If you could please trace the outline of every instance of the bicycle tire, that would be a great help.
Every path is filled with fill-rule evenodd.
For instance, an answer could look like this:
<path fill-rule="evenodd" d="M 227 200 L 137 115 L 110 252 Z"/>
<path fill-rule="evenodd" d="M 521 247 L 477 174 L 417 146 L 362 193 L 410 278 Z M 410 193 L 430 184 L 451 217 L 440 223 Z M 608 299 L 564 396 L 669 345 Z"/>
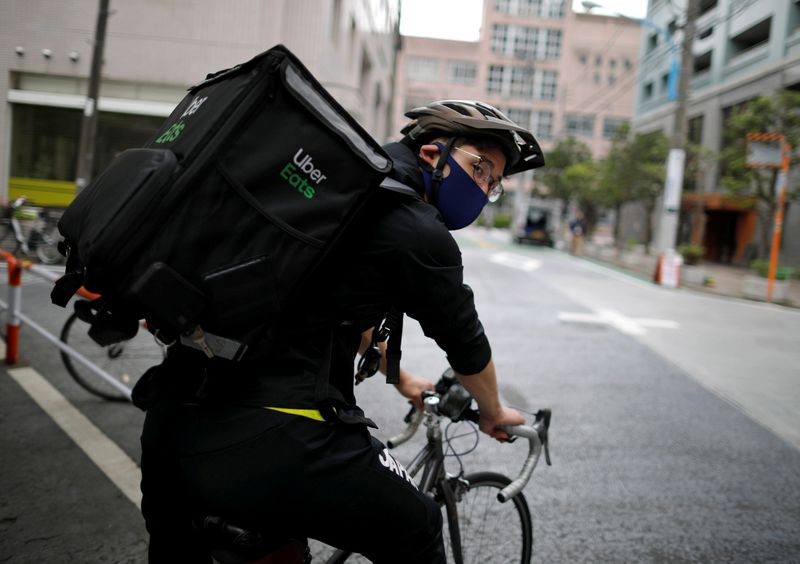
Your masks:
<path fill-rule="evenodd" d="M 127 386 L 132 388 L 147 368 L 162 361 L 165 353 L 155 342 L 152 336 L 145 331 L 140 331 L 134 339 L 106 347 L 101 346 L 88 337 L 88 325 L 79 319 L 74 312 L 64 324 L 60 335 L 61 341 L 70 346 Z M 64 365 L 70 375 L 82 388 L 96 396 L 108 401 L 128 402 L 128 398 L 123 393 L 94 373 L 77 360 L 74 360 L 62 350 L 61 357 Z"/>
<path fill-rule="evenodd" d="M 504 504 L 497 499 L 497 494 L 512 481 L 502 474 L 491 472 L 478 472 L 467 475 L 464 479 L 470 484 L 468 490 L 464 491 L 456 505 L 461 539 L 463 560 L 464 564 L 529 564 L 532 558 L 533 542 L 532 519 L 527 502 L 522 492 Z M 446 515 L 444 521 L 444 536 L 448 562 L 455 562 L 449 534 Z"/>
<path fill-rule="evenodd" d="M 14 232 L 8 220 L 5 220 L 0 226 L 0 248 L 13 254 L 17 254 L 19 250 L 19 244 L 15 237 Z"/>
<path fill-rule="evenodd" d="M 60 236 L 56 224 L 46 226 L 41 230 L 36 232 L 35 249 L 36 256 L 42 264 L 50 265 L 60 263 L 64 258 L 58 250 L 58 243 Z M 33 243 L 33 236 L 31 240 Z"/>

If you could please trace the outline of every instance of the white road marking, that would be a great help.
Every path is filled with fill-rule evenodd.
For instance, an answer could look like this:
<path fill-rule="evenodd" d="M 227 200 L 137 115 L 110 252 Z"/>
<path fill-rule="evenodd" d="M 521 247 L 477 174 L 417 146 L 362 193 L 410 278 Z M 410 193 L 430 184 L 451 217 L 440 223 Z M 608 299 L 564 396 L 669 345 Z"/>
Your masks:
<path fill-rule="evenodd" d="M 503 252 L 501 253 L 497 253 L 490 256 L 490 261 L 501 265 L 529 272 L 541 267 L 541 261 L 536 259 L 532 259 L 528 257 L 508 252 Z"/>
<path fill-rule="evenodd" d="M 141 471 L 135 462 L 109 438 L 79 411 L 55 388 L 37 372 L 30 367 L 11 368 L 7 372 L 53 420 L 84 452 L 98 467 L 139 509 L 142 496 L 140 489 Z"/>
<path fill-rule="evenodd" d="M 559 320 L 564 322 L 585 323 L 609 325 L 626 334 L 633 335 L 645 335 L 647 327 L 670 329 L 677 329 L 680 327 L 679 323 L 671 320 L 644 318 L 630 318 L 625 316 L 614 310 L 606 309 L 601 309 L 594 313 L 561 312 L 558 315 Z"/>

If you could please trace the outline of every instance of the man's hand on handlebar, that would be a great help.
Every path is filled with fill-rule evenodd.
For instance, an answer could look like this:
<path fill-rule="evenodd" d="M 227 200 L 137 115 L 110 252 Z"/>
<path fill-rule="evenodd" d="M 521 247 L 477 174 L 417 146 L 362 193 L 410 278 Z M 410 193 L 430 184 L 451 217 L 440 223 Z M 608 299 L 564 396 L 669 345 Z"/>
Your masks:
<path fill-rule="evenodd" d="M 395 386 L 398 392 L 409 400 L 409 401 L 416 409 L 421 411 L 423 408 L 422 392 L 428 390 L 434 389 L 434 384 L 430 380 L 410 374 L 406 371 L 401 369 L 400 374 L 400 383 Z"/>
<path fill-rule="evenodd" d="M 515 409 L 500 405 L 499 410 L 493 413 L 487 413 L 485 410 L 481 410 L 480 415 L 479 427 L 481 431 L 501 442 L 505 442 L 509 441 L 510 437 L 506 431 L 496 428 L 500 425 L 506 425 L 511 426 L 520 425 L 524 425 L 526 421 L 525 417 L 517 411 Z"/>

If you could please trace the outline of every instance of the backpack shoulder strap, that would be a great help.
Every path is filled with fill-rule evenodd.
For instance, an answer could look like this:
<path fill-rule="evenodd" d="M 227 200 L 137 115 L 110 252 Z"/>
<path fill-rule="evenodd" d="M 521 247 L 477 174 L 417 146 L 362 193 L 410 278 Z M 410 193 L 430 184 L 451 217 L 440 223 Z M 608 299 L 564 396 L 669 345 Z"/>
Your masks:
<path fill-rule="evenodd" d="M 380 188 L 394 192 L 418 198 L 422 196 L 412 187 L 387 176 L 380 184 Z"/>

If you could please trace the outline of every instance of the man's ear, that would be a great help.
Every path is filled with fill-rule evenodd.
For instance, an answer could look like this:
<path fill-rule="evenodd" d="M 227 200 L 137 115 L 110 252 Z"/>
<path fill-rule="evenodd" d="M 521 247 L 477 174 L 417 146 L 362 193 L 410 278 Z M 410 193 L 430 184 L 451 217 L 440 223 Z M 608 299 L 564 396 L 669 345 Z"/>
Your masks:
<path fill-rule="evenodd" d="M 438 162 L 439 158 L 441 154 L 441 149 L 437 145 L 433 144 L 427 144 L 420 147 L 419 152 L 419 157 L 433 168 L 435 168 Z"/>

